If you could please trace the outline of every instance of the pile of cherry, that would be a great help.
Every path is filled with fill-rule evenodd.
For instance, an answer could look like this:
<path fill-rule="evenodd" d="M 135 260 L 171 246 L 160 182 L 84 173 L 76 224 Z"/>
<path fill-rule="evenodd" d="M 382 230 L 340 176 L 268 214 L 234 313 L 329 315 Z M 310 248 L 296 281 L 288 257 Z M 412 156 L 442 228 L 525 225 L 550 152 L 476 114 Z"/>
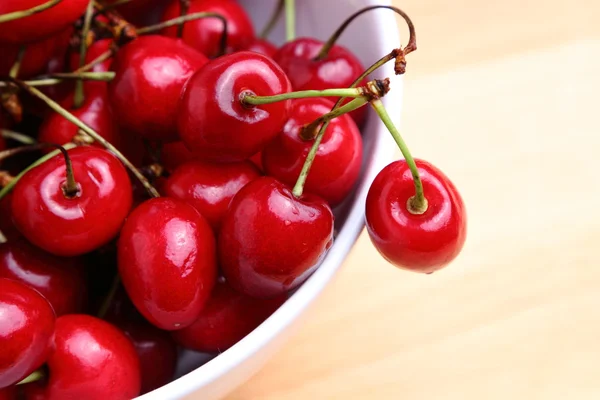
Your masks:
<path fill-rule="evenodd" d="M 372 184 L 366 201 L 366 225 L 374 246 L 392 265 L 428 274 L 448 264 L 460 252 L 466 236 L 466 217 L 462 199 L 449 179 L 433 165 L 413 157 L 380 101 L 389 89 L 389 79 L 368 81 L 370 73 L 391 60 L 397 75 L 405 72 L 407 54 L 416 49 L 414 26 L 404 11 L 389 6 L 369 7 L 351 15 L 326 43 L 312 38 L 294 38 L 294 2 L 282 0 L 271 21 L 285 14 L 288 40 L 280 49 L 264 39 L 272 22 L 259 38 L 241 6 L 234 0 L 2 0 L 0 4 L 0 244 L 0 399 L 129 399 L 172 380 L 180 347 L 213 354 L 226 350 L 252 331 L 284 302 L 287 294 L 314 273 L 334 241 L 334 211 L 352 192 L 360 174 L 363 157 L 361 128 L 368 105 L 382 119 L 405 157 L 383 168 Z M 351 51 L 334 43 L 346 26 L 362 13 L 381 8 L 399 13 L 410 26 L 408 46 L 392 50 L 366 70 Z"/>

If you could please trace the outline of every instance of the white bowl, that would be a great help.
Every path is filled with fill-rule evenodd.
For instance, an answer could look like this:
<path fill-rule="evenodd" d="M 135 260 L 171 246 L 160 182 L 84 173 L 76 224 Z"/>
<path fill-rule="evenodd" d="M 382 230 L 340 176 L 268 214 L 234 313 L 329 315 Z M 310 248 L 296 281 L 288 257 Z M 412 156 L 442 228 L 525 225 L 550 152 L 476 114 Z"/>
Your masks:
<path fill-rule="evenodd" d="M 342 264 L 364 225 L 364 203 L 370 185 L 378 172 L 392 160 L 396 148 L 387 131 L 374 113 L 370 112 L 366 125 L 363 129 L 365 159 L 362 174 L 354 194 L 336 210 L 336 227 L 338 234 L 333 245 L 317 271 L 271 316 L 250 334 L 226 351 L 215 357 L 187 351 L 182 352 L 178 365 L 178 378 L 166 385 L 137 398 L 141 400 L 179 399 L 196 391 L 203 400 L 222 398 L 258 371 L 291 333 L 300 316 L 318 296 Z M 394 13 L 388 10 L 375 10 L 360 16 L 342 36 L 340 43 L 354 51 L 366 67 L 400 45 L 398 31 Z M 297 12 L 297 36 L 312 36 L 325 40 L 348 15 L 365 6 L 379 4 L 390 5 L 390 0 L 302 0 L 296 2 Z M 238 0 L 248 11 L 257 27 L 262 27 L 278 0 Z M 392 78 L 392 89 L 383 100 L 397 125 L 402 101 L 402 77 Z M 272 35 L 276 44 L 282 44 L 284 36 L 284 27 L 281 20 Z M 374 75 L 378 77 L 393 76 L 392 68 L 388 66 Z"/>

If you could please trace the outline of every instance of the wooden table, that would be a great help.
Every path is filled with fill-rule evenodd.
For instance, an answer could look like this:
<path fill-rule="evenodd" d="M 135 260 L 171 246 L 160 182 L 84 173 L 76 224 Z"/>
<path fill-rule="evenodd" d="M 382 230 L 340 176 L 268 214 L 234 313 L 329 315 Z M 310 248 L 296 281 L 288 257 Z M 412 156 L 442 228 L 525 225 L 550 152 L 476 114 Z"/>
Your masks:
<path fill-rule="evenodd" d="M 403 131 L 414 154 L 433 162 L 447 173 L 461 190 L 469 211 L 469 236 L 463 253 L 455 263 L 440 273 L 423 276 L 397 270 L 380 259 L 364 232 L 338 276 L 308 316 L 304 327 L 256 377 L 233 393 L 228 399 L 497 399 L 600 399 L 600 155 L 600 2 L 593 0 L 564 1 L 520 0 L 487 1 L 469 0 L 408 0 L 395 2 L 413 16 L 417 27 L 419 50 L 410 56 L 406 82 Z"/>

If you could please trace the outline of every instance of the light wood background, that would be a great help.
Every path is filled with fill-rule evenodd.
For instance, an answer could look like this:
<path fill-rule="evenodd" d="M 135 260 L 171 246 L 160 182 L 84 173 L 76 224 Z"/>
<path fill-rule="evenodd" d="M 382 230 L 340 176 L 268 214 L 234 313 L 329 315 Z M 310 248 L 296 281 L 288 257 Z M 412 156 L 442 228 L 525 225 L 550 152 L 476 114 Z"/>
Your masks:
<path fill-rule="evenodd" d="M 413 153 L 436 164 L 451 177 L 463 194 L 469 213 L 469 237 L 461 257 L 445 270 L 427 277 L 401 271 L 383 262 L 363 233 L 340 273 L 306 319 L 300 331 L 261 372 L 231 395 L 228 400 L 267 399 L 288 400 L 323 399 L 600 399 L 600 111 L 600 2 L 596 0 L 561 1 L 547 0 L 514 0 L 492 1 L 466 0 L 407 0 L 395 2 L 412 15 L 418 30 L 418 51 L 409 56 L 402 129 Z"/>

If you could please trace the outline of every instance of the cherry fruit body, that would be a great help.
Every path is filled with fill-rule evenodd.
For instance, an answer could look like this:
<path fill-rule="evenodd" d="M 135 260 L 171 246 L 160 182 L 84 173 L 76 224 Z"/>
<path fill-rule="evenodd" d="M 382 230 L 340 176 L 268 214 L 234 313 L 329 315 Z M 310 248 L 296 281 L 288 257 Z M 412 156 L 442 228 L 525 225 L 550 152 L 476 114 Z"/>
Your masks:
<path fill-rule="evenodd" d="M 21 283 L 0 277 L 0 349 L 0 389 L 12 385 L 20 381 L 44 363 L 48 355 L 50 343 L 54 332 L 56 318 L 53 309 L 46 299 L 33 289 Z"/>
<path fill-rule="evenodd" d="M 251 42 L 244 48 L 241 50 L 251 51 L 259 53 L 272 58 L 274 57 L 278 50 L 276 46 L 270 42 L 264 39 L 256 38 Z"/>
<path fill-rule="evenodd" d="M 305 185 L 305 190 L 327 200 L 331 206 L 336 206 L 342 202 L 354 186 L 359 176 L 362 160 L 362 140 L 360 132 L 351 117 L 343 115 L 330 121 L 320 144 Z M 289 119 L 284 126 L 282 133 L 266 146 L 262 153 L 262 164 L 267 175 L 272 176 L 289 185 L 293 185 L 298 178 L 307 155 L 313 144 L 313 140 L 307 141 L 300 136 L 303 127 L 331 110 L 333 103 L 326 99 L 302 99 L 293 101 Z"/>
<path fill-rule="evenodd" d="M 167 171 L 172 172 L 181 165 L 186 163 L 195 159 L 194 155 L 190 152 L 182 141 L 178 141 L 164 144 L 161 149 L 161 163 Z"/>
<path fill-rule="evenodd" d="M 218 235 L 218 249 L 220 265 L 227 280 L 233 288 L 252 297 L 265 298 L 277 296 L 295 288 L 305 281 L 316 268 L 333 241 L 333 214 L 326 202 L 314 195 L 306 194 L 296 199 L 288 186 L 270 177 L 261 177 L 249 183 L 233 198 Z"/>
<path fill-rule="evenodd" d="M 216 280 L 217 270 L 215 250 L 215 239 L 211 228 L 204 218 L 190 205 L 181 200 L 166 198 L 155 198 L 142 203 L 131 214 L 122 228 L 118 244 L 118 265 L 123 284 L 131 300 L 142 315 L 155 326 L 165 330 L 173 330 L 180 329 L 193 323 L 204 305 Z"/>
<path fill-rule="evenodd" d="M 40 41 L 28 44 L 19 68 L 18 77 L 22 79 L 30 78 L 45 71 L 46 67 L 58 50 L 64 49 L 64 34 L 59 34 L 55 36 L 49 37 Z M 18 44 L 4 43 L 0 43 L 0 53 L 3 57 L 0 57 L 0 75 L 7 76 L 11 68 L 17 59 L 20 47 Z"/>
<path fill-rule="evenodd" d="M 411 173 L 405 160 L 393 162 L 380 171 L 370 187 L 366 202 L 366 226 L 372 242 L 383 257 L 391 263 L 401 268 L 424 273 L 431 273 L 445 266 L 457 256 L 462 248 L 466 237 L 466 212 L 462 198 L 451 181 L 438 169 L 426 161 L 415 159 L 428 203 L 427 210 L 422 214 L 414 214 L 409 211 L 407 202 L 416 193 Z"/>
<path fill-rule="evenodd" d="M 132 188 L 127 172 L 118 159 L 107 151 L 94 147 L 83 146 L 68 151 L 72 163 L 74 175 L 80 191 L 72 197 L 63 192 L 66 173 L 65 161 L 62 155 L 58 155 L 27 172 L 17 183 L 13 189 L 12 216 L 17 229 L 33 244 L 55 255 L 64 256 L 77 256 L 94 250 L 107 243 L 116 236 L 131 207 L 132 201 Z"/>
<path fill-rule="evenodd" d="M 206 160 L 220 162 L 240 161 L 250 157 L 259 151 L 280 132 L 287 118 L 290 104 L 289 100 L 258 106 L 250 106 L 243 104 L 241 98 L 246 93 L 267 96 L 285 93 L 291 90 L 290 82 L 284 72 L 269 58 L 257 53 L 244 51 L 221 57 L 211 61 L 191 77 L 185 87 L 180 103 L 177 121 L 179 135 L 187 147 L 196 155 Z"/>

